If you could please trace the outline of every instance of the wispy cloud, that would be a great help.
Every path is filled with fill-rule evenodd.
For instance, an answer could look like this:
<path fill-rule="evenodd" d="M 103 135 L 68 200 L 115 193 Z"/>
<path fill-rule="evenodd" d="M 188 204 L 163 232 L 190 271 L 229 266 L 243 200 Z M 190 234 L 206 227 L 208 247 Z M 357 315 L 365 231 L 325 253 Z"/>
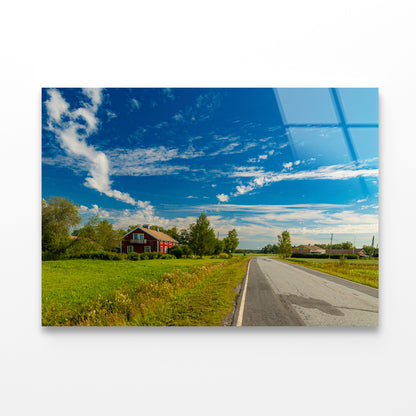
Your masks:
<path fill-rule="evenodd" d="M 117 114 L 113 112 L 112 112 L 109 110 L 106 111 L 106 112 L 108 119 L 109 120 L 110 120 L 117 117 Z"/>
<path fill-rule="evenodd" d="M 168 126 L 168 122 L 164 121 L 165 122 L 161 122 L 155 125 L 154 128 L 159 129 L 163 128 Z"/>
<path fill-rule="evenodd" d="M 133 98 L 130 101 L 132 109 L 133 110 L 139 110 L 141 108 L 141 104 L 137 99 Z"/>
<path fill-rule="evenodd" d="M 255 166 L 248 166 L 250 167 L 242 166 L 236 166 L 238 167 L 233 167 L 233 171 L 224 173 L 229 177 L 258 177 L 266 175 L 263 169 Z"/>
<path fill-rule="evenodd" d="M 162 91 L 163 93 L 168 99 L 173 100 L 174 100 L 175 97 L 174 96 L 173 92 L 171 88 L 164 88 Z"/>
<path fill-rule="evenodd" d="M 210 152 L 210 156 L 216 156 L 220 154 L 230 154 L 234 153 L 234 149 L 239 146 L 239 143 L 238 143 L 232 142 L 234 143 L 231 143 L 227 146 L 221 149 L 219 149 L 211 153 Z"/>
<path fill-rule="evenodd" d="M 232 196 L 236 196 L 244 194 L 251 191 L 256 188 L 272 183 L 276 182 L 292 180 L 345 180 L 360 177 L 378 177 L 378 169 L 369 169 L 353 168 L 351 164 L 346 165 L 338 165 L 324 166 L 314 170 L 306 170 L 295 172 L 285 172 L 284 170 L 279 173 L 269 173 L 258 177 L 245 186 L 241 185 L 237 186 L 235 192 L 230 195 Z M 285 169 L 293 167 L 292 161 L 286 164 Z"/>
<path fill-rule="evenodd" d="M 204 155 L 204 151 L 198 151 L 191 145 L 184 149 L 174 148 L 168 148 L 164 146 L 129 149 L 115 149 L 107 153 L 110 159 L 113 175 L 122 176 L 153 176 L 158 175 L 173 174 L 190 170 L 189 166 L 177 165 L 170 165 L 163 163 L 169 161 L 174 160 L 198 158 Z"/>

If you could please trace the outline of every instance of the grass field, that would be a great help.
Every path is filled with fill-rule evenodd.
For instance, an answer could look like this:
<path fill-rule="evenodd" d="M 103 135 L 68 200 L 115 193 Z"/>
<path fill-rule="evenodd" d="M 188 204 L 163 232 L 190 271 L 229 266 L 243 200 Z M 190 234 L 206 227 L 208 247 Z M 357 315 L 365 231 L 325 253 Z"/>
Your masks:
<path fill-rule="evenodd" d="M 369 286 L 377 288 L 379 287 L 379 264 L 378 260 L 365 260 L 361 259 L 355 260 L 345 260 L 343 261 L 335 259 L 318 259 L 296 258 L 284 259 L 289 262 L 337 276 L 349 280 Z"/>
<path fill-rule="evenodd" d="M 80 326 L 141 325 L 221 325 L 226 315 L 232 311 L 233 302 L 236 295 L 234 289 L 244 277 L 246 263 L 248 259 L 239 257 L 227 260 L 205 258 L 201 259 L 153 260 L 133 262 L 127 261 L 77 260 L 45 261 L 42 265 L 42 325 L 47 326 Z"/>

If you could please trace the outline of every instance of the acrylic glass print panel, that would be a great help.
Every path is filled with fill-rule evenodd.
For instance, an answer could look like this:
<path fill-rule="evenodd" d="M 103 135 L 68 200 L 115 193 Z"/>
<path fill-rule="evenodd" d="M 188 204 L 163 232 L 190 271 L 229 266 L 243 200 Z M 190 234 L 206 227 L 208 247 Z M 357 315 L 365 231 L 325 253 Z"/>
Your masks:
<path fill-rule="evenodd" d="M 378 89 L 372 88 L 95 88 L 44 88 L 42 96 L 42 326 L 378 326 Z"/>

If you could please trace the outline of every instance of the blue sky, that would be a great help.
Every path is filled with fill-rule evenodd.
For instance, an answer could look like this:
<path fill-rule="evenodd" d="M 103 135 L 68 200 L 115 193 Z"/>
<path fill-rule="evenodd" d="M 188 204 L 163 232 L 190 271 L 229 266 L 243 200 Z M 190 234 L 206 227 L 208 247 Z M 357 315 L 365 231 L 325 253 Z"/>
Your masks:
<path fill-rule="evenodd" d="M 199 89 L 190 88 L 160 89 L 71 89 L 45 88 L 42 92 L 42 195 L 45 199 L 57 195 L 68 198 L 78 204 L 84 220 L 95 214 L 119 227 L 147 223 L 168 227 L 187 228 L 202 212 L 206 213 L 216 231 L 223 237 L 233 228 L 237 229 L 240 239 L 240 248 L 260 248 L 269 243 L 276 243 L 276 236 L 286 229 L 291 233 L 292 243 L 328 243 L 333 232 L 334 242 L 355 241 L 357 246 L 370 243 L 373 235 L 378 239 L 378 89 L 343 89 L 305 88 L 265 89 L 261 88 Z"/>

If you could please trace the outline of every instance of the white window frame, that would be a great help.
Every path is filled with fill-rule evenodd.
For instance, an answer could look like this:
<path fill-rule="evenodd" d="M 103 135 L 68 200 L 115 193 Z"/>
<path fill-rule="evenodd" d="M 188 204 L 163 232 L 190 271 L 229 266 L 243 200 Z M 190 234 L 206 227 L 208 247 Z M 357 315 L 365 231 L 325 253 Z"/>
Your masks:
<path fill-rule="evenodd" d="M 135 252 L 134 251 L 134 246 L 132 245 L 128 245 L 127 248 L 127 253 Z"/>
<path fill-rule="evenodd" d="M 144 233 L 133 233 L 132 239 L 135 240 L 144 240 Z"/>
<path fill-rule="evenodd" d="M 146 253 L 150 253 L 151 251 L 151 246 L 144 246 L 144 252 Z"/>

